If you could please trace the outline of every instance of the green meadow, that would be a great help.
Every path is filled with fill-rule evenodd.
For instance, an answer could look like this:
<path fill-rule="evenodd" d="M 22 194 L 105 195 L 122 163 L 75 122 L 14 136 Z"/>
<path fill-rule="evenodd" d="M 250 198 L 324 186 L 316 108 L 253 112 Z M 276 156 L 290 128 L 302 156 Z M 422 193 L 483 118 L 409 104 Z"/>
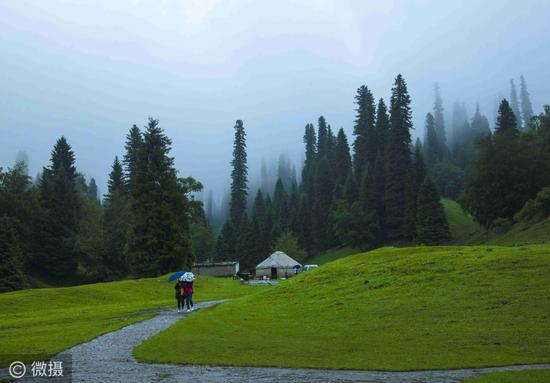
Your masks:
<path fill-rule="evenodd" d="M 0 367 L 4 367 L 14 360 L 28 361 L 45 359 L 77 344 L 88 341 L 102 334 L 113 331 L 132 323 L 149 318 L 155 315 L 151 310 L 174 305 L 174 290 L 171 283 L 167 283 L 166 277 L 153 278 L 76 286 L 76 287 L 32 289 L 0 294 L 0 351 Z M 238 281 L 225 278 L 199 277 L 196 282 L 195 301 L 208 301 L 236 297 L 254 291 L 250 287 L 240 285 Z"/>
<path fill-rule="evenodd" d="M 496 372 L 463 380 L 463 383 L 539 383 L 550 382 L 550 369 L 542 369 L 540 370 L 526 370 L 516 371 Z"/>
<path fill-rule="evenodd" d="M 285 283 L 199 312 L 180 322 L 137 347 L 134 352 L 139 361 L 146 362 L 210 365 L 300 367 L 315 368 L 394 370 L 445 369 L 550 362 L 550 245 L 534 245 L 510 247 L 489 246 L 386 248 L 343 258 L 289 280 Z M 185 352 L 173 353 L 180 344 L 186 344 Z"/>

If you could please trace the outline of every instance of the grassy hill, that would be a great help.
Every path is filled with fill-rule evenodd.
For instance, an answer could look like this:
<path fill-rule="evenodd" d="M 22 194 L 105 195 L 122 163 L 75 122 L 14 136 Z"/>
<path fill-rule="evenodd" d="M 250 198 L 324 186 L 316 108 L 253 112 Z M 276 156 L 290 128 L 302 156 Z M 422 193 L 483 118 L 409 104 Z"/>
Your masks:
<path fill-rule="evenodd" d="M 441 247 L 385 248 L 344 258 L 298 276 L 281 285 L 197 313 L 136 348 L 135 355 L 140 361 L 192 364 L 271 366 L 348 369 L 406 370 L 415 369 L 439 369 L 550 362 L 550 244 L 520 247 Z M 173 352 L 185 343 L 185 352 Z"/>
<path fill-rule="evenodd" d="M 4 367 L 14 360 L 28 361 L 45 359 L 75 345 L 89 340 L 100 335 L 153 316 L 148 310 L 175 305 L 173 285 L 166 282 L 166 277 L 145 279 L 93 284 L 73 287 L 33 289 L 0 294 L 0 330 L 0 367 Z M 221 278 L 199 277 L 196 283 L 196 301 L 221 299 L 238 296 L 253 291 L 234 280 Z"/>
<path fill-rule="evenodd" d="M 464 212 L 457 202 L 449 199 L 441 199 L 449 224 L 453 239 L 453 244 L 476 243 L 482 243 L 480 227 L 471 216 Z M 308 259 L 303 263 L 310 264 L 315 264 L 322 265 L 347 256 L 358 253 L 360 250 L 350 247 L 343 247 L 331 249 L 321 254 Z M 471 242 L 473 236 L 477 242 Z"/>
<path fill-rule="evenodd" d="M 312 257 L 308 259 L 303 263 L 307 264 L 314 264 L 323 265 L 325 264 L 347 256 L 355 254 L 359 252 L 357 249 L 350 247 L 344 247 L 338 248 L 331 249 L 319 255 Z"/>

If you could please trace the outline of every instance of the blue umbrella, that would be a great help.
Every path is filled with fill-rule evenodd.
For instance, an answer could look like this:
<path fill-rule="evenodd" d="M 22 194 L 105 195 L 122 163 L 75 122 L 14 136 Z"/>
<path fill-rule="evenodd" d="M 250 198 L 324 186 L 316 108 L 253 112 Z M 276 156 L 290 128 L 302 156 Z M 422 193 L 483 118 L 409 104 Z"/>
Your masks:
<path fill-rule="evenodd" d="M 173 274 L 169 277 L 168 282 L 172 282 L 179 279 L 185 272 L 181 271 L 179 271 Z"/>

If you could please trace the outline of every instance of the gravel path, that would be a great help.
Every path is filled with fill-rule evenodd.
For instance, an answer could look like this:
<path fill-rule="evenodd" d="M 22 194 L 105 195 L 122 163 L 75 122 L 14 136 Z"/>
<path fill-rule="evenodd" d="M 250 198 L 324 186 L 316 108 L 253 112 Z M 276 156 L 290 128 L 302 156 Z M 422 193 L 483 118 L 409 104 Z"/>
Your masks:
<path fill-rule="evenodd" d="M 332 383 L 365 382 L 376 383 L 455 383 L 464 378 L 494 371 L 549 368 L 550 365 L 532 365 L 459 370 L 400 372 L 354 371 L 337 371 L 333 370 L 229 367 L 187 366 L 156 364 L 140 364 L 132 356 L 133 348 L 158 333 L 166 329 L 189 314 L 178 314 L 173 310 L 162 310 L 156 317 L 101 336 L 87 343 L 78 345 L 55 357 L 51 360 L 63 360 L 65 352 L 72 355 L 72 382 L 100 383 L 111 382 L 124 382 L 135 383 L 156 382 L 231 383 L 251 382 Z M 196 304 L 197 309 L 220 303 L 219 301 Z M 40 380 L 36 378 L 19 379 L 18 382 L 38 383 Z M 0 375 L 4 377 L 7 370 L 2 369 Z M 55 380 L 50 378 L 43 381 L 51 383 Z"/>

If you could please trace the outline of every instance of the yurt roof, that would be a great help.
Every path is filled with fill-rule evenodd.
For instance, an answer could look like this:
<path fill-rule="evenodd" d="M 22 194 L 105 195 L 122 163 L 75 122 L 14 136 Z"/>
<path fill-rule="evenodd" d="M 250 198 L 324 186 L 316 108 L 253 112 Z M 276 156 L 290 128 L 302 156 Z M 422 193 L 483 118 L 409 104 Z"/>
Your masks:
<path fill-rule="evenodd" d="M 263 261 L 255 267 L 258 269 L 270 268 L 274 267 L 279 268 L 292 268 L 296 266 L 302 266 L 300 264 L 282 251 L 276 251 Z"/>

